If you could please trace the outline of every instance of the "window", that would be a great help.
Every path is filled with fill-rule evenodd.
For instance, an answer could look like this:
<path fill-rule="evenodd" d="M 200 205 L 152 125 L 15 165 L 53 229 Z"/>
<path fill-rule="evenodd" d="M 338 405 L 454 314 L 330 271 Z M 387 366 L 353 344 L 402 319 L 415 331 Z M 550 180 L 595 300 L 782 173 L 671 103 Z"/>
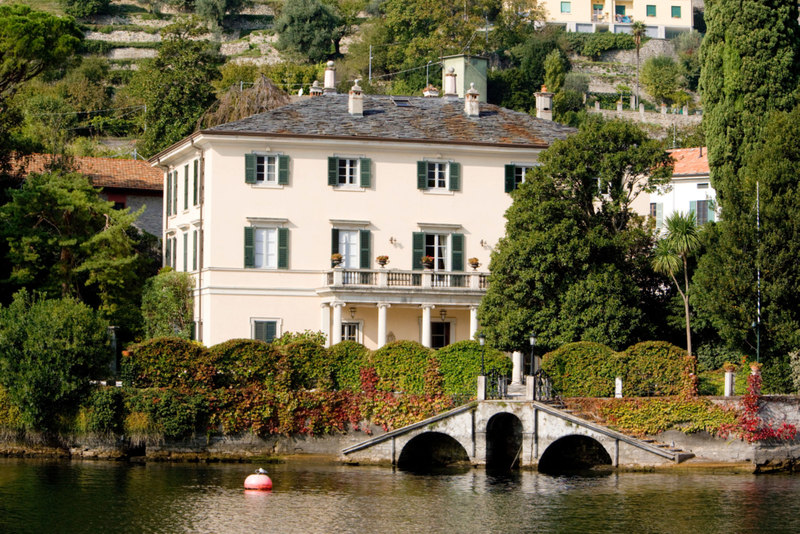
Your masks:
<path fill-rule="evenodd" d="M 615 13 L 616 15 L 625 16 L 626 11 L 624 5 L 616 5 L 615 8 Z"/>
<path fill-rule="evenodd" d="M 352 341 L 359 342 L 359 323 L 348 322 L 342 324 L 342 341 Z"/>
<path fill-rule="evenodd" d="M 278 320 L 252 320 L 252 338 L 258 340 L 270 343 L 278 336 Z"/>
<path fill-rule="evenodd" d="M 445 234 L 425 234 L 425 255 L 434 258 L 433 270 L 447 270 L 447 245 L 449 236 Z"/>
<path fill-rule="evenodd" d="M 701 226 L 708 222 L 713 222 L 715 219 L 715 214 L 712 202 L 708 200 L 701 201 L 690 201 L 690 211 L 695 213 L 697 226 Z"/>
<path fill-rule="evenodd" d="M 672 6 L 671 9 L 671 14 L 672 18 L 681 18 L 681 6 Z"/>
<path fill-rule="evenodd" d="M 193 167 L 193 206 L 198 205 L 199 201 L 199 160 L 195 160 Z"/>
<path fill-rule="evenodd" d="M 188 232 L 183 232 L 183 270 L 184 272 L 188 271 Z"/>
<path fill-rule="evenodd" d="M 328 185 L 336 187 L 349 188 L 362 188 L 366 189 L 371 187 L 371 160 L 367 158 L 345 157 L 328 157 Z"/>
<path fill-rule="evenodd" d="M 533 167 L 529 165 L 516 165 L 512 164 L 510 165 L 505 165 L 505 192 L 509 193 L 517 189 L 519 185 L 525 181 L 527 175 Z"/>
<path fill-rule="evenodd" d="M 245 182 L 249 184 L 260 185 L 287 185 L 289 178 L 289 157 L 284 155 L 254 154 L 245 154 Z"/>
<path fill-rule="evenodd" d="M 661 229 L 663 226 L 663 203 L 650 203 L 650 216 L 656 220 L 656 229 Z"/>
<path fill-rule="evenodd" d="M 656 6 L 654 5 L 647 5 L 646 8 L 646 16 L 651 17 L 656 17 Z"/>
<path fill-rule="evenodd" d="M 417 163 L 417 185 L 418 189 L 439 192 L 460 190 L 460 163 L 441 161 L 428 161 L 424 160 Z"/>
<path fill-rule="evenodd" d="M 561 13 L 571 13 L 571 2 L 561 2 Z"/>
<path fill-rule="evenodd" d="M 172 200 L 173 198 L 172 215 L 176 215 L 178 211 L 178 173 L 176 170 L 173 174 L 173 191 Z"/>
<path fill-rule="evenodd" d="M 464 238 L 463 234 L 432 233 L 414 232 L 412 245 L 412 269 L 419 270 L 423 269 L 421 262 L 422 256 L 429 256 L 434 258 L 433 269 L 437 271 L 464 271 Z"/>
<path fill-rule="evenodd" d="M 169 266 L 177 270 L 177 237 L 167 237 L 165 244 L 165 257 L 164 259 L 165 265 Z"/>
<path fill-rule="evenodd" d="M 121 202 L 115 201 L 114 204 L 113 209 L 116 210 L 121 210 L 125 209 L 125 202 Z"/>
<path fill-rule="evenodd" d="M 195 271 L 198 269 L 198 230 L 193 230 L 193 249 L 192 270 Z"/>
<path fill-rule="evenodd" d="M 371 266 L 371 232 L 368 230 L 341 229 L 333 228 L 331 238 L 331 253 L 338 253 L 342 255 L 342 267 L 349 269 L 369 269 Z"/>
<path fill-rule="evenodd" d="M 450 344 L 450 322 L 439 322 L 431 321 L 431 348 L 436 349 L 443 348 Z"/>
<path fill-rule="evenodd" d="M 289 230 L 285 228 L 275 228 L 245 227 L 244 262 L 246 268 L 271 269 L 288 269 L 288 262 Z"/>
<path fill-rule="evenodd" d="M 172 202 L 171 197 L 172 199 L 172 173 L 168 171 L 166 182 L 166 216 L 172 216 L 171 210 Z"/>
<path fill-rule="evenodd" d="M 709 187 L 709 183 L 698 183 L 697 185 L 697 189 L 708 189 Z"/>
<path fill-rule="evenodd" d="M 189 165 L 187 164 L 184 169 L 184 210 L 188 210 L 189 204 L 188 205 L 189 199 Z"/>

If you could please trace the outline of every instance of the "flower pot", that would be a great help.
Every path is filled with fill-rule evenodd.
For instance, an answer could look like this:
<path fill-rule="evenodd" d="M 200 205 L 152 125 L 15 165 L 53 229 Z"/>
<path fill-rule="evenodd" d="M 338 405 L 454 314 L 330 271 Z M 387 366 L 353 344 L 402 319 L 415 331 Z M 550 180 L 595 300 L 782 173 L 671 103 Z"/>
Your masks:
<path fill-rule="evenodd" d="M 469 263 L 470 267 L 472 267 L 475 272 L 480 266 L 480 263 Z"/>
<path fill-rule="evenodd" d="M 385 266 L 388 262 L 388 260 L 384 261 L 379 261 L 381 260 L 377 261 L 378 265 L 382 268 L 386 267 Z"/>
<path fill-rule="evenodd" d="M 423 262 L 422 264 L 425 269 L 432 269 L 433 267 L 433 262 Z"/>

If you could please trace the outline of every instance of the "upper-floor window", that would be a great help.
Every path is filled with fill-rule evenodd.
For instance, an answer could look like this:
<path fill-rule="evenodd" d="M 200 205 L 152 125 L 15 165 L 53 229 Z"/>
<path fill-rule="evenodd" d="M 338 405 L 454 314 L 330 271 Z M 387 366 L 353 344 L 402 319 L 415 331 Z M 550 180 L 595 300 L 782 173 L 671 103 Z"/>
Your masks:
<path fill-rule="evenodd" d="M 651 17 L 656 17 L 656 5 L 646 5 L 646 16 Z"/>
<path fill-rule="evenodd" d="M 338 158 L 338 177 L 337 184 L 340 186 L 353 185 L 353 186 L 357 185 L 357 180 L 358 160 L 353 158 Z"/>
<path fill-rule="evenodd" d="M 434 258 L 433 270 L 447 270 L 448 257 L 447 255 L 449 235 L 445 234 L 425 234 L 425 255 Z"/>
<path fill-rule="evenodd" d="M 245 182 L 249 184 L 264 185 L 287 185 L 289 181 L 289 157 L 284 155 L 256 154 L 245 154 Z"/>
<path fill-rule="evenodd" d="M 332 247 L 330 252 L 341 254 L 342 258 L 341 266 L 347 269 L 369 269 L 371 266 L 371 232 L 368 230 L 364 230 L 333 228 L 331 238 Z"/>
<path fill-rule="evenodd" d="M 713 208 L 713 202 L 709 200 L 703 200 L 701 201 L 690 201 L 690 211 L 695 213 L 697 226 L 700 226 L 715 220 L 715 212 Z"/>
<path fill-rule="evenodd" d="M 244 244 L 244 268 L 273 269 L 288 269 L 289 230 L 285 228 L 263 227 L 248 226 L 244 228 L 245 233 Z"/>
<path fill-rule="evenodd" d="M 505 192 L 509 193 L 515 190 L 525 181 L 527 176 L 531 171 L 533 167 L 532 165 L 519 165 L 511 164 L 509 165 L 505 165 Z"/>
<path fill-rule="evenodd" d="M 681 18 L 681 6 L 671 6 L 671 14 L 672 18 Z"/>
<path fill-rule="evenodd" d="M 698 183 L 697 185 L 697 189 L 708 189 L 709 187 L 709 183 Z"/>
<path fill-rule="evenodd" d="M 441 271 L 464 271 L 464 234 L 436 232 L 414 232 L 412 246 L 412 269 L 418 270 L 423 268 L 421 261 L 424 255 L 433 258 L 432 270 Z"/>
<path fill-rule="evenodd" d="M 350 188 L 354 188 L 367 189 L 371 187 L 371 160 L 367 158 L 353 157 L 342 157 L 334 156 L 328 158 L 328 185 L 345 189 Z"/>
<path fill-rule="evenodd" d="M 424 160 L 417 163 L 417 185 L 418 189 L 439 192 L 460 190 L 460 179 L 461 169 L 459 163 L 446 161 L 430 161 Z"/>
<path fill-rule="evenodd" d="M 561 13 L 571 13 L 571 2 L 561 2 Z"/>
<path fill-rule="evenodd" d="M 256 183 L 277 183 L 277 156 L 256 156 Z"/>

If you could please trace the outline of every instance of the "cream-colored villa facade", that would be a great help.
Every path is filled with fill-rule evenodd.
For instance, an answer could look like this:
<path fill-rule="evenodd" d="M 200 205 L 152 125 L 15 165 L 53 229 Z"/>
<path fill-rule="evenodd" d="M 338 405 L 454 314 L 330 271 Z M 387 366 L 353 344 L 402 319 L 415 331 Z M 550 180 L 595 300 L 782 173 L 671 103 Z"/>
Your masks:
<path fill-rule="evenodd" d="M 363 95 L 357 85 L 348 96 L 312 89 L 312 96 L 272 111 L 195 133 L 149 160 L 165 172 L 164 263 L 195 275 L 197 338 L 210 345 L 234 338 L 271 339 L 284 333 L 311 330 L 324 332 L 330 345 L 349 338 L 375 349 L 392 340 L 415 340 L 433 348 L 473 337 L 478 328 L 476 309 L 487 287 L 490 251 L 504 234 L 504 213 L 511 203 L 510 192 L 551 142 L 574 131 L 553 122 L 478 102 L 474 93 L 461 100 L 451 94 L 441 98 L 405 98 Z M 342 254 L 342 264 L 334 266 L 331 254 Z M 422 266 L 422 256 L 433 257 L 433 265 Z M 468 261 L 476 257 L 481 267 L 473 270 Z M 380 265 L 377 256 L 388 256 L 388 265 Z"/>
<path fill-rule="evenodd" d="M 672 38 L 678 33 L 691 31 L 693 24 L 692 0 L 543 0 L 543 4 L 547 11 L 547 22 L 564 26 L 567 31 L 580 32 L 598 32 L 609 31 L 613 33 L 630 33 L 633 21 L 645 22 L 647 36 L 653 38 Z"/>

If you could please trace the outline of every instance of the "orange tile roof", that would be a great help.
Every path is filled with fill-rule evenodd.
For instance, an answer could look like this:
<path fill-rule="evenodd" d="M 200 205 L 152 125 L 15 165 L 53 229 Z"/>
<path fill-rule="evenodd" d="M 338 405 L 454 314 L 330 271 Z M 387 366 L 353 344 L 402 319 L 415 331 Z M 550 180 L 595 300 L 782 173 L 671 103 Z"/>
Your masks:
<path fill-rule="evenodd" d="M 133 189 L 159 191 L 163 191 L 163 172 L 150 166 L 146 161 L 126 159 L 88 157 L 76 157 L 75 162 L 80 173 L 88 176 L 95 187 Z M 44 172 L 46 163 L 52 156 L 48 154 L 34 154 L 26 157 L 15 163 L 25 168 L 25 173 L 39 173 Z"/>
<path fill-rule="evenodd" d="M 696 175 L 709 174 L 708 156 L 706 147 L 701 147 L 697 148 L 693 148 L 677 149 L 668 151 L 675 160 L 673 175 Z"/>

